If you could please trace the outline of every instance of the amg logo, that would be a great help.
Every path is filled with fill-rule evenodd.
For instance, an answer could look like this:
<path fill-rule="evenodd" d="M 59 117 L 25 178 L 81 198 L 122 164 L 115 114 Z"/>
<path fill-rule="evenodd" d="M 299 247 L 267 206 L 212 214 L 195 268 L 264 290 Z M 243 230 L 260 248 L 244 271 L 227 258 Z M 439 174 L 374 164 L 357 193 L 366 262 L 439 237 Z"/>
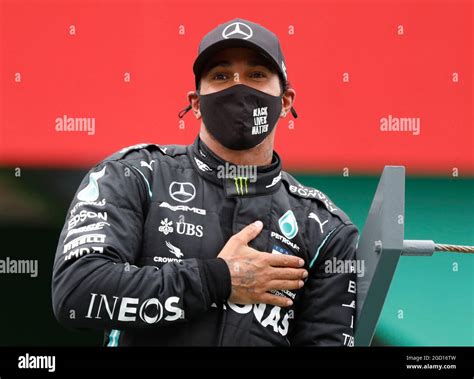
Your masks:
<path fill-rule="evenodd" d="M 159 207 L 169 208 L 172 211 L 191 211 L 198 214 L 202 215 L 206 215 L 206 211 L 207 210 L 194 207 L 190 207 L 185 205 L 177 205 L 173 206 L 166 202 L 164 202 L 159 205 Z"/>
<path fill-rule="evenodd" d="M 31 355 L 31 357 L 28 353 L 18 357 L 18 369 L 46 369 L 50 372 L 55 372 L 55 356 L 37 356 Z"/>

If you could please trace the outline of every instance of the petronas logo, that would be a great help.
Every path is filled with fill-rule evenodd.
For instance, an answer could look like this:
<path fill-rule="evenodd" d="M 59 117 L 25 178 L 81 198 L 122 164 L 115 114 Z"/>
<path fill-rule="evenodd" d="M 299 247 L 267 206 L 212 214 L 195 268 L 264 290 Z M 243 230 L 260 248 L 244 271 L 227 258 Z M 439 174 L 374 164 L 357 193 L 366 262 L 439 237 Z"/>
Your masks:
<path fill-rule="evenodd" d="M 243 195 L 248 193 L 248 178 L 246 177 L 235 177 L 234 179 L 236 190 L 238 195 Z"/>
<path fill-rule="evenodd" d="M 89 176 L 89 182 L 87 186 L 79 192 L 77 196 L 78 200 L 86 202 L 94 202 L 98 199 L 100 194 L 99 189 L 98 181 L 105 175 L 106 166 L 104 166 L 102 170 L 97 172 L 92 172 Z"/>
<path fill-rule="evenodd" d="M 280 217 L 279 221 L 279 226 L 281 231 L 286 238 L 291 239 L 295 237 L 298 232 L 298 225 L 296 221 L 296 219 L 292 210 L 288 210 L 284 215 Z"/>

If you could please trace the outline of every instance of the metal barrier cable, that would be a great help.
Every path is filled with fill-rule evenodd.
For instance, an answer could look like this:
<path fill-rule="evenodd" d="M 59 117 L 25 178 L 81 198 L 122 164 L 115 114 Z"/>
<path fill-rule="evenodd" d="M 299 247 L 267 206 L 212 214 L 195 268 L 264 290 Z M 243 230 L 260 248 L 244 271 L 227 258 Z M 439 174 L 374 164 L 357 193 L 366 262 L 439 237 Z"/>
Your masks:
<path fill-rule="evenodd" d="M 474 246 L 451 245 L 449 244 L 437 244 L 436 242 L 435 247 L 435 251 L 440 252 L 453 252 L 460 253 L 473 254 L 474 252 Z"/>

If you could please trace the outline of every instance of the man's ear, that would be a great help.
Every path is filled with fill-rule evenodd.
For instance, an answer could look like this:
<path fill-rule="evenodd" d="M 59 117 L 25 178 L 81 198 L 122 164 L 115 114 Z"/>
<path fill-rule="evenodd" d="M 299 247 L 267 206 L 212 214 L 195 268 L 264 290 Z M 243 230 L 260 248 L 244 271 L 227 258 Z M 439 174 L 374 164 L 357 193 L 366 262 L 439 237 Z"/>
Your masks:
<path fill-rule="evenodd" d="M 286 116 L 291 109 L 293 105 L 296 94 L 293 88 L 288 88 L 284 93 L 282 96 L 282 108 L 280 117 L 282 118 L 286 117 Z"/>
<path fill-rule="evenodd" d="M 196 91 L 188 91 L 187 96 L 188 100 L 192 108 L 191 108 L 195 116 L 198 121 L 201 117 L 200 106 L 200 101 Z"/>

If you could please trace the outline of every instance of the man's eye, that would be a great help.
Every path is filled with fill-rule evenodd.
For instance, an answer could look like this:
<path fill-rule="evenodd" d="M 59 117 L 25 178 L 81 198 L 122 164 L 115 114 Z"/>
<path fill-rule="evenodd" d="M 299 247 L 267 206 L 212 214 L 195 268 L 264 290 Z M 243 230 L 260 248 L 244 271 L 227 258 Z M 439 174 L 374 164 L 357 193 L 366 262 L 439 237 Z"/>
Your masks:
<path fill-rule="evenodd" d="M 227 80 L 228 78 L 228 76 L 226 74 L 222 73 L 217 73 L 213 75 L 213 80 Z"/>
<path fill-rule="evenodd" d="M 251 78 L 262 78 L 266 77 L 266 74 L 265 73 L 260 71 L 255 71 L 257 72 L 252 72 L 250 75 Z"/>

